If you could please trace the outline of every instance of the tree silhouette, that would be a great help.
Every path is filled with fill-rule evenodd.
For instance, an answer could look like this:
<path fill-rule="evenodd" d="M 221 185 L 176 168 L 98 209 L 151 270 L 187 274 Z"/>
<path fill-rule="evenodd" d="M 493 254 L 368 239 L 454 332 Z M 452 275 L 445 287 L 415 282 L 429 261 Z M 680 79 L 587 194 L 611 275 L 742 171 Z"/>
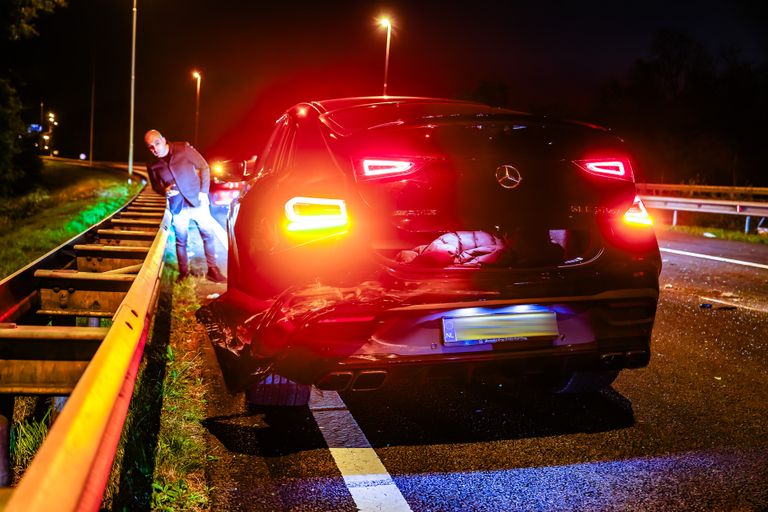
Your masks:
<path fill-rule="evenodd" d="M 34 147 L 26 144 L 27 140 L 24 131 L 24 124 L 21 119 L 21 105 L 12 78 L 12 72 L 5 57 L 12 53 L 14 41 L 38 35 L 33 22 L 40 14 L 52 12 L 56 7 L 66 5 L 65 0 L 1 0 L 0 5 L 0 196 L 5 196 L 34 185 L 35 174 L 40 170 L 42 164 L 34 151 Z"/>
<path fill-rule="evenodd" d="M 730 49 L 717 59 L 699 43 L 684 34 L 668 31 L 659 31 L 651 45 L 648 58 L 637 60 L 626 82 L 614 81 L 604 88 L 594 113 L 597 118 L 627 137 L 637 154 L 645 181 L 688 182 L 728 185 L 768 185 L 768 180 L 759 165 L 759 144 L 768 134 L 761 120 L 766 118 L 766 73 L 741 59 L 738 51 Z"/>

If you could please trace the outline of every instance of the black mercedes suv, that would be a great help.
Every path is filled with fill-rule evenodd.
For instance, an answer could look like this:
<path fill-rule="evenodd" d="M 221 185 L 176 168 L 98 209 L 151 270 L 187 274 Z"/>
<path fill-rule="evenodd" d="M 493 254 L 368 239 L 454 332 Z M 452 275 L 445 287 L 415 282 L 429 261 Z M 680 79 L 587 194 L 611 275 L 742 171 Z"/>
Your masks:
<path fill-rule="evenodd" d="M 229 327 L 216 344 L 227 382 L 234 389 L 246 389 L 252 402 L 295 405 L 306 402 L 309 386 L 337 390 L 372 390 L 399 378 L 502 372 L 509 375 L 539 374 L 556 391 L 594 391 L 609 385 L 621 369 L 642 367 L 649 363 L 649 343 L 656 310 L 661 262 L 652 222 L 635 189 L 632 158 L 621 139 L 607 129 L 579 122 L 563 122 L 470 102 L 418 97 L 366 97 L 299 103 L 280 116 L 242 197 L 234 200 L 229 216 L 228 292 L 217 303 Z"/>

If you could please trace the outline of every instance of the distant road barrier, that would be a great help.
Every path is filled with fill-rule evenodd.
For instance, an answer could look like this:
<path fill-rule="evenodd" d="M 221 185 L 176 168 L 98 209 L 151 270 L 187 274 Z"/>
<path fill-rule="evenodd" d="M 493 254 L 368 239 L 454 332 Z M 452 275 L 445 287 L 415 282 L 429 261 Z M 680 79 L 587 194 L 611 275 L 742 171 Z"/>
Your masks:
<path fill-rule="evenodd" d="M 637 189 L 646 207 L 650 209 L 671 210 L 673 214 L 672 225 L 677 225 L 677 211 L 684 211 L 702 213 L 737 215 L 745 217 L 745 233 L 749 233 L 751 217 L 760 217 L 759 228 L 768 216 L 768 188 L 748 187 L 733 187 L 637 183 Z M 766 201 L 754 201 L 750 199 L 765 197 Z M 669 194 L 670 192 L 679 194 L 674 196 L 658 194 Z M 727 197 L 732 199 L 723 199 Z"/>
<path fill-rule="evenodd" d="M 713 196 L 735 198 L 743 198 L 768 197 L 768 188 L 762 187 L 736 187 L 695 185 L 667 184 L 637 183 L 636 188 L 641 195 L 648 196 L 656 195 L 663 196 L 673 192 L 675 196 L 684 196 L 688 197 L 697 196 Z"/>

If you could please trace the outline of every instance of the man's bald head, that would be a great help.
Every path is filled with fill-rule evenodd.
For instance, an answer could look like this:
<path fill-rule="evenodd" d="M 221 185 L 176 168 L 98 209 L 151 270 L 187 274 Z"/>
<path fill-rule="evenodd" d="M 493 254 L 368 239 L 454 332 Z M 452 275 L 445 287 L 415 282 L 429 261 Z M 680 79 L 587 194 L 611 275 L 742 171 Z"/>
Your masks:
<path fill-rule="evenodd" d="M 150 152 L 155 156 L 159 158 L 165 157 L 169 153 L 170 148 L 166 140 L 158 130 L 152 129 L 145 133 L 144 139 Z"/>

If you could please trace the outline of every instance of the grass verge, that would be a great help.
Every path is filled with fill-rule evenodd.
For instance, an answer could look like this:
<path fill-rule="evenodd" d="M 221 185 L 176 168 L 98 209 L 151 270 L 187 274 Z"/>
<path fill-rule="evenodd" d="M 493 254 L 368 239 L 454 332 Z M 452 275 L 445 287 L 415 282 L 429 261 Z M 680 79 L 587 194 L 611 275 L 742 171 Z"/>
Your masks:
<path fill-rule="evenodd" d="M 10 464 L 14 477 L 14 485 L 19 480 L 42 444 L 48 432 L 51 409 L 47 408 L 41 417 L 35 417 L 34 409 L 39 403 L 32 397 L 24 397 L 24 399 L 19 399 L 16 408 L 18 412 L 14 416 L 14 421 L 10 430 Z"/>
<path fill-rule="evenodd" d="M 703 237 L 705 233 L 709 233 L 719 239 L 747 242 L 751 243 L 768 244 L 768 236 L 764 236 L 755 234 L 746 234 L 742 231 L 732 230 L 722 228 L 714 227 L 684 226 L 679 225 L 677 226 L 663 226 L 665 230 L 690 234 Z"/>
<path fill-rule="evenodd" d="M 202 424 L 206 411 L 205 399 L 206 389 L 202 382 L 202 355 L 198 347 L 205 332 L 193 316 L 199 306 L 192 281 L 174 287 L 171 280 L 174 271 L 166 265 L 160 297 L 151 336 L 146 346 L 131 404 L 103 505 L 102 510 L 148 510 L 167 511 L 176 510 L 199 511 L 209 510 L 209 489 L 206 485 L 205 469 L 206 457 L 205 431 Z"/>
<path fill-rule="evenodd" d="M 7 198 L 0 201 L 0 279 L 8 275 L 82 232 L 120 208 L 127 200 L 138 192 L 140 183 L 128 184 L 126 178 L 119 173 L 105 169 L 82 167 L 64 163 L 46 161 L 41 182 L 35 190 L 23 196 Z"/>
<path fill-rule="evenodd" d="M 202 422 L 206 413 L 206 390 L 202 380 L 202 354 L 199 348 L 205 332 L 194 317 L 199 305 L 191 279 L 183 284 L 174 287 L 172 324 L 170 341 L 165 354 L 167 365 L 163 396 L 163 406 L 156 455 L 156 464 L 153 484 L 152 505 L 153 510 L 207 510 L 209 491 L 206 485 L 205 472 L 206 449 L 204 428 Z"/>

